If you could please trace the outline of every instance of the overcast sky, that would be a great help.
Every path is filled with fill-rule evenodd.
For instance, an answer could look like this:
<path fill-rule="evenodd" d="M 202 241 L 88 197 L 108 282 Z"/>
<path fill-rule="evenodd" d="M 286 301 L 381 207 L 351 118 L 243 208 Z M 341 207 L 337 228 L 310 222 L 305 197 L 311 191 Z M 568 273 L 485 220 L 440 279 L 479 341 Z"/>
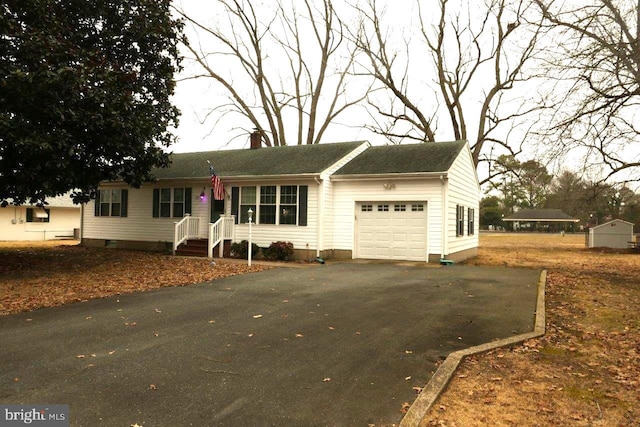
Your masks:
<path fill-rule="evenodd" d="M 212 79 L 181 80 L 202 71 L 200 66 L 189 60 L 190 54 L 183 48 L 185 59 L 183 63 L 184 71 L 177 76 L 179 80 L 173 100 L 182 113 L 179 126 L 175 133 L 179 139 L 170 149 L 175 152 L 204 151 L 248 147 L 248 129 L 252 128 L 248 119 L 235 115 L 222 117 L 218 114 L 207 115 L 210 109 L 227 102 L 225 90 Z M 389 143 L 386 139 L 365 129 L 361 124 L 371 120 L 363 108 L 353 108 L 345 115 L 339 116 L 338 123 L 329 128 L 323 139 L 323 143 L 359 140 L 369 140 L 373 145 Z M 397 37 L 411 26 L 411 21 L 416 19 L 415 0 L 377 0 L 381 9 L 386 6 L 385 23 L 396 28 L 392 36 Z M 218 16 L 216 10 L 217 1 L 187 0 L 174 0 L 174 4 L 202 23 L 212 25 L 217 21 L 224 20 L 224 15 Z M 415 82 L 411 96 L 418 94 L 428 101 L 432 94 L 427 84 L 436 78 L 429 75 L 431 66 L 425 65 L 424 72 L 414 73 L 412 77 Z M 522 85 L 515 88 L 510 96 L 515 96 L 515 104 L 522 101 L 516 97 L 525 98 L 527 91 L 536 91 L 536 87 Z M 519 157 L 522 161 L 534 158 L 536 149 L 540 146 L 532 139 L 525 149 L 525 156 Z M 187 25 L 186 29 L 193 46 L 206 42 L 205 37 L 198 37 L 191 26 Z M 422 4 L 425 9 L 433 5 L 432 19 L 438 19 L 437 0 L 424 0 Z M 580 170 L 580 164 L 575 157 L 564 161 L 559 167 L 568 167 L 573 170 Z M 355 14 L 349 17 L 347 9 L 342 9 L 340 16 L 346 23 L 355 23 Z M 437 133 L 439 141 L 453 139 L 453 136 L 441 131 L 447 127 L 441 125 Z M 259 7 L 272 8 L 273 1 L 265 0 L 257 0 L 253 3 Z M 420 57 L 425 55 L 424 51 L 411 55 L 412 66 L 416 66 Z M 481 9 L 461 1 L 472 13 Z M 470 136 L 475 133 L 474 124 L 468 123 Z M 344 7 L 345 1 L 335 0 L 336 7 Z M 234 78 L 234 85 L 242 86 L 243 82 Z M 217 69 L 223 68 L 219 60 L 214 64 Z M 482 88 L 478 86 L 478 94 L 482 97 Z M 453 0 L 448 6 L 459 3 Z M 469 108 L 470 101 L 466 103 L 465 109 Z M 478 174 L 483 175 L 482 167 Z M 553 165 L 549 164 L 548 168 L 553 169 Z"/>
<path fill-rule="evenodd" d="M 201 151 L 248 147 L 248 135 L 235 138 L 238 133 L 233 131 L 234 127 L 249 128 L 250 124 L 247 119 L 241 120 L 236 115 L 234 119 L 222 118 L 215 114 L 206 117 L 209 109 L 226 102 L 226 92 L 211 79 L 180 80 L 202 70 L 199 66 L 188 59 L 192 55 L 183 49 L 185 58 L 183 62 L 184 70 L 178 76 L 178 83 L 173 101 L 182 112 L 179 128 L 174 132 L 180 140 L 170 148 L 175 152 Z M 340 116 L 336 124 L 331 127 L 323 138 L 323 143 L 359 140 L 367 140 L 376 145 L 387 143 L 386 138 L 377 135 L 354 123 L 369 121 L 369 117 L 364 108 L 352 108 L 346 115 Z M 401 24 L 406 26 L 412 18 L 415 0 L 397 0 L 393 2 L 386 0 L 378 0 L 379 5 L 386 8 L 385 18 L 390 25 Z M 202 23 L 212 24 L 221 18 L 216 15 L 215 2 L 206 2 L 198 0 L 175 0 L 174 4 Z M 195 38 L 192 26 L 187 25 L 186 32 L 192 41 L 198 44 L 206 40 L 205 38 Z M 348 23 L 355 23 L 355 13 L 350 17 L 341 12 L 341 18 Z M 336 7 L 342 6 L 342 11 L 349 10 L 344 7 L 344 2 L 336 1 Z M 269 1 L 256 1 L 255 4 L 271 6 Z M 394 7 L 385 7 L 392 2 Z M 428 0 L 435 4 L 435 0 Z"/>

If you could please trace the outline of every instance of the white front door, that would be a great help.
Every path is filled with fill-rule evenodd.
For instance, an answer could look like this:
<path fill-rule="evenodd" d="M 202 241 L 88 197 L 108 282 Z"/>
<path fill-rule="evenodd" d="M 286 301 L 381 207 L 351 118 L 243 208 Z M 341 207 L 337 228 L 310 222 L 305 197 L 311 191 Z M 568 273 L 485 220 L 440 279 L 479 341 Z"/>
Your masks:
<path fill-rule="evenodd" d="M 422 261 L 427 261 L 427 202 L 356 202 L 356 258 Z"/>

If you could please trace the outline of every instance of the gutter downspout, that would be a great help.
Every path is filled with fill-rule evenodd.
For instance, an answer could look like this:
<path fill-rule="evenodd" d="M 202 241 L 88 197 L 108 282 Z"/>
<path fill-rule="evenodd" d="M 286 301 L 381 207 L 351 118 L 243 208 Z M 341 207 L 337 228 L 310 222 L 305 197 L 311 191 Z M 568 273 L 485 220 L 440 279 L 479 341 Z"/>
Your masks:
<path fill-rule="evenodd" d="M 448 250 L 447 233 L 448 222 L 447 213 L 448 204 L 447 195 L 447 181 L 444 175 L 440 175 L 440 179 L 442 184 L 442 218 L 441 225 L 442 223 L 441 240 L 441 259 L 446 259 Z"/>
<path fill-rule="evenodd" d="M 83 242 L 84 218 L 84 216 L 86 203 L 81 203 L 80 207 L 81 207 L 80 229 L 79 235 L 80 243 L 81 246 Z"/>
<path fill-rule="evenodd" d="M 316 258 L 320 258 L 321 252 L 321 248 L 323 245 L 323 229 L 324 225 L 323 204 L 324 200 L 323 195 L 323 181 L 316 176 L 314 180 L 318 186 L 318 208 L 317 212 L 318 220 L 317 232 L 316 241 Z"/>

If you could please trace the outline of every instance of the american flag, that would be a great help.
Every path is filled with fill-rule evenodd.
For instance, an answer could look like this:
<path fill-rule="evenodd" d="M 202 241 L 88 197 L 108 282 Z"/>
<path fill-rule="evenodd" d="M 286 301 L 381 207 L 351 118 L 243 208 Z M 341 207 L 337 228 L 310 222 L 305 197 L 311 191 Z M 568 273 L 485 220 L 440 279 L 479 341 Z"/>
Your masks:
<path fill-rule="evenodd" d="M 213 196 L 214 200 L 224 200 L 225 194 L 224 187 L 220 179 L 216 174 L 211 164 L 209 164 L 210 171 L 211 175 L 211 182 L 213 190 Z"/>

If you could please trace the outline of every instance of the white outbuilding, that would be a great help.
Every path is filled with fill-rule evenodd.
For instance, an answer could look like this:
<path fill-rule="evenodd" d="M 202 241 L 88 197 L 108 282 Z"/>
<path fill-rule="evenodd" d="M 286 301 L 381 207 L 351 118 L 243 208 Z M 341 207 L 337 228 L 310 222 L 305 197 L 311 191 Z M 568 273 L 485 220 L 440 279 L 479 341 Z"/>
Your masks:
<path fill-rule="evenodd" d="M 0 207 L 0 241 L 38 241 L 75 238 L 79 238 L 79 231 L 81 223 L 81 209 L 79 205 L 74 204 L 69 194 L 47 198 L 47 204 L 44 208 L 29 204 L 19 206 L 9 205 L 5 207 Z"/>
<path fill-rule="evenodd" d="M 594 227 L 589 230 L 588 247 L 628 248 L 633 240 L 634 236 L 633 232 L 634 224 L 620 219 L 616 219 Z"/>

